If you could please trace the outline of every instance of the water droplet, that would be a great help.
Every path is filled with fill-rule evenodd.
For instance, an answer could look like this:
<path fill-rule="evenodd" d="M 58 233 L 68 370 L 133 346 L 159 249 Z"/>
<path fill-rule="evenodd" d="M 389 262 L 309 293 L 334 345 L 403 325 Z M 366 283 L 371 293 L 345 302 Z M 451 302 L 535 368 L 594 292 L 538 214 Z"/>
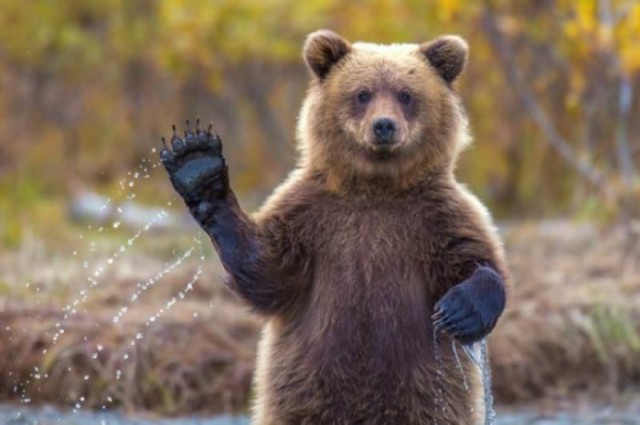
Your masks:
<path fill-rule="evenodd" d="M 115 229 L 117 229 L 120 225 L 121 224 L 120 221 L 117 221 L 113 223 L 112 226 Z"/>

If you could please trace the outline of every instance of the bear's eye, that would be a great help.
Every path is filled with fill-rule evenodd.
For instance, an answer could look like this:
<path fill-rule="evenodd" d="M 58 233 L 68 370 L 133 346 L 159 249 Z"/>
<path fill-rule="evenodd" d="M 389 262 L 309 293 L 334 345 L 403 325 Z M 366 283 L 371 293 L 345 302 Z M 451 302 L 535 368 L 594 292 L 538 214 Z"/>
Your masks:
<path fill-rule="evenodd" d="M 398 96 L 398 98 L 401 104 L 405 105 L 409 105 L 412 99 L 412 97 L 410 93 L 406 91 L 401 91 Z"/>
<path fill-rule="evenodd" d="M 371 94 L 369 90 L 364 89 L 359 91 L 357 95 L 357 99 L 359 103 L 364 104 L 368 103 L 371 99 Z"/>

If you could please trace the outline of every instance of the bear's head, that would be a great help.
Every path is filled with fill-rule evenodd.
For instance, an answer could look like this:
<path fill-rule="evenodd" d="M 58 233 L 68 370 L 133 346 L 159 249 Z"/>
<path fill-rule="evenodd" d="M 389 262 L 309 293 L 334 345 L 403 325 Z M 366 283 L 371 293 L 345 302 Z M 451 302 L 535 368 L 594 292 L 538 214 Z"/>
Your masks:
<path fill-rule="evenodd" d="M 443 36 L 422 44 L 379 45 L 367 43 L 350 43 L 332 31 L 320 30 L 309 35 L 304 46 L 304 58 L 312 76 L 312 82 L 300 116 L 298 131 L 304 166 L 335 174 L 340 181 L 350 177 L 379 177 L 409 182 L 429 173 L 451 171 L 458 153 L 468 140 L 466 117 L 458 96 L 452 86 L 467 62 L 468 50 L 466 42 L 458 36 Z"/>

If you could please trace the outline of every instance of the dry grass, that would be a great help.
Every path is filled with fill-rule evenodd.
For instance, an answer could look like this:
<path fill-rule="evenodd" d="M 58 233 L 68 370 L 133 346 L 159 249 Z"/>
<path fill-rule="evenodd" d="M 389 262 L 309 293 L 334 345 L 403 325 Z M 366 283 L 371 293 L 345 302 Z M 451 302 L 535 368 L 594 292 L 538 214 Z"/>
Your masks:
<path fill-rule="evenodd" d="M 640 244 L 620 227 L 597 229 L 592 226 L 560 222 L 517 226 L 507 230 L 507 246 L 514 277 L 514 286 L 508 309 L 490 341 L 495 382 L 494 387 L 498 401 L 513 402 L 547 398 L 558 399 L 587 394 L 612 399 L 622 392 L 640 384 Z"/>
<path fill-rule="evenodd" d="M 129 410 L 149 410 L 165 414 L 243 411 L 247 407 L 259 322 L 220 284 L 222 271 L 216 261 L 189 261 L 146 290 L 140 291 L 141 285 L 177 255 L 166 252 L 166 262 L 130 252 L 102 274 L 99 285 L 91 288 L 86 278 L 92 271 L 83 267 L 81 261 L 52 253 L 33 241 L 18 252 L 0 254 L 0 360 L 0 397 L 99 408 L 123 407 Z M 490 341 L 497 400 L 510 403 L 585 394 L 613 396 L 640 383 L 640 248 L 628 244 L 621 229 L 599 229 L 562 223 L 506 226 L 507 246 L 515 281 L 509 308 Z M 98 265 L 112 247 L 92 251 L 90 260 Z M 191 291 L 185 289 L 198 266 L 205 267 Z M 64 306 L 78 299 L 74 314 L 65 319 Z M 113 320 L 123 306 L 130 306 L 117 324 Z M 139 291 L 139 298 L 132 304 L 129 297 Z"/>
<path fill-rule="evenodd" d="M 60 320 L 59 314 L 25 310 L 0 315 L 0 320 L 10 328 L 0 333 L 0 338 L 8 342 L 3 348 L 3 359 L 0 366 L 5 375 L 0 387 L 0 393 L 5 398 L 13 398 L 17 395 L 29 401 L 68 404 L 78 403 L 82 406 L 96 408 L 121 406 L 129 410 L 138 409 L 150 410 L 165 414 L 172 414 L 198 411 L 205 412 L 240 411 L 246 406 L 250 387 L 256 331 L 255 323 L 236 316 L 236 320 L 217 320 L 224 328 L 212 328 L 208 317 L 191 320 L 167 320 L 148 327 L 130 323 L 124 326 L 114 326 L 105 318 L 80 316 L 67 322 L 64 335 L 54 346 L 50 337 L 56 330 L 53 323 Z M 141 340 L 135 339 L 138 332 L 144 333 Z"/>
<path fill-rule="evenodd" d="M 165 414 L 231 412 L 243 411 L 248 405 L 259 323 L 221 283 L 221 267 L 214 261 L 189 260 L 143 291 L 143 285 L 169 263 L 142 257 L 135 253 L 120 258 L 115 266 L 105 271 L 94 288 L 85 278 L 92 275 L 92 268 L 84 268 L 81 261 L 58 262 L 54 266 L 38 261 L 38 269 L 20 269 L 20 263 L 31 264 L 44 254 L 31 246 L 30 251 L 3 255 L 0 267 L 14 266 L 22 277 L 20 285 L 3 284 L 0 288 L 0 399 L 19 399 L 33 403 L 45 402 L 95 408 L 121 407 L 127 410 L 146 410 Z M 197 275 L 197 267 L 204 267 L 202 275 Z M 139 294 L 135 302 L 131 302 L 132 294 Z M 195 277 L 196 281 L 192 287 L 187 284 Z M 96 258 L 107 255 L 96 251 Z M 92 258 L 91 263 L 100 263 Z"/>

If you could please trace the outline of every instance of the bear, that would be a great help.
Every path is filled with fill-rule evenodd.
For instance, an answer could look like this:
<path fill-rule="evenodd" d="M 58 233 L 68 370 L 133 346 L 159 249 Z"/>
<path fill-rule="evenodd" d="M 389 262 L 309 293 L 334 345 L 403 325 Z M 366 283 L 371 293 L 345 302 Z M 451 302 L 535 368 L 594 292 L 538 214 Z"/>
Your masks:
<path fill-rule="evenodd" d="M 308 35 L 302 53 L 312 79 L 298 119 L 297 138 L 300 158 L 295 168 L 252 218 L 241 210 L 230 184 L 220 137 L 209 129 L 188 128 L 181 138 L 174 129 L 170 147 L 165 143 L 159 155 L 175 188 L 198 223 L 210 237 L 228 274 L 227 285 L 266 320 L 258 347 L 252 424 L 260 425 L 389 424 L 483 424 L 482 384 L 479 372 L 469 357 L 457 355 L 456 345 L 480 341 L 492 331 L 505 307 L 510 280 L 502 245 L 486 207 L 453 177 L 457 155 L 470 142 L 466 115 L 454 85 L 467 63 L 468 45 L 460 36 L 446 35 L 421 44 L 393 44 L 351 43 L 331 30 L 321 30 Z"/>

